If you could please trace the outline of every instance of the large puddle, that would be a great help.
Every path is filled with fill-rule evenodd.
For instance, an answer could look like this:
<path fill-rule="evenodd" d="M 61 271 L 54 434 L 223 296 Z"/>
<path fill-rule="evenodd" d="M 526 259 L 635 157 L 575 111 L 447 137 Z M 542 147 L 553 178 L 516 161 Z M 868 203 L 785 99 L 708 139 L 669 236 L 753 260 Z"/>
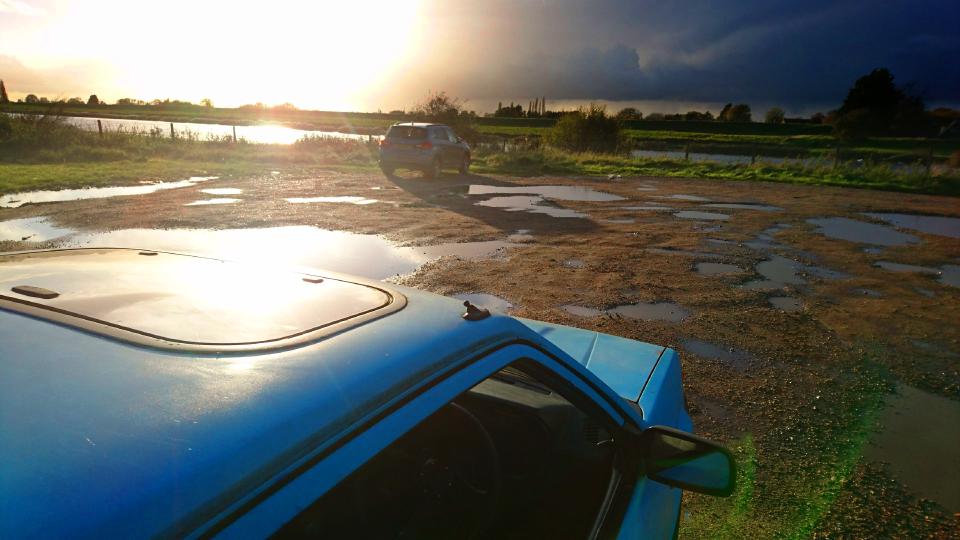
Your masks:
<path fill-rule="evenodd" d="M 673 214 L 676 217 L 685 219 L 708 220 L 728 220 L 729 216 L 725 214 L 697 211 L 681 211 Z"/>
<path fill-rule="evenodd" d="M 869 223 L 841 217 L 830 217 L 828 218 L 811 218 L 806 221 L 817 226 L 817 232 L 831 238 L 845 240 L 853 242 L 885 246 L 897 246 L 920 243 L 918 237 L 900 232 L 891 227 L 877 224 Z"/>
<path fill-rule="evenodd" d="M 765 279 L 752 281 L 743 285 L 744 289 L 755 290 L 766 290 L 781 289 L 789 285 L 801 285 L 806 283 L 806 275 L 812 275 L 824 279 L 830 280 L 849 279 L 849 274 L 811 265 L 806 265 L 779 255 L 771 255 L 769 259 L 756 264 L 755 269 Z"/>
<path fill-rule="evenodd" d="M 399 246 L 379 236 L 321 229 L 308 226 L 294 226 L 254 229 L 205 230 L 201 229 L 129 229 L 104 232 L 82 233 L 55 227 L 37 217 L 32 223 L 17 219 L 0 223 L 0 238 L 21 240 L 23 236 L 36 235 L 31 240 L 63 238 L 60 247 L 124 247 L 188 253 L 224 259 L 293 267 L 308 267 L 352 274 L 377 279 L 412 273 L 425 263 L 447 256 L 469 259 L 496 257 L 515 244 L 503 241 L 443 244 L 432 246 L 410 247 Z"/>
<path fill-rule="evenodd" d="M 960 265 L 953 265 L 947 264 L 937 268 L 906 264 L 887 261 L 879 261 L 873 265 L 888 271 L 902 273 L 917 273 L 938 276 L 938 281 L 945 285 L 956 287 L 960 287 Z"/>
<path fill-rule="evenodd" d="M 192 177 L 185 180 L 170 182 L 161 182 L 129 186 L 99 187 L 58 190 L 48 190 L 14 193 L 0 196 L 0 207 L 14 208 L 30 203 L 58 202 L 85 199 L 105 198 L 119 196 L 128 196 L 148 194 L 163 190 L 193 186 L 200 182 L 214 179 L 218 177 Z"/>
<path fill-rule="evenodd" d="M 620 196 L 595 190 L 580 186 L 562 186 L 558 185 L 544 186 L 494 186 L 482 184 L 473 184 L 469 186 L 468 195 L 503 195 L 520 194 L 537 195 L 544 198 L 572 201 L 603 202 L 624 200 L 625 198 Z"/>
<path fill-rule="evenodd" d="M 232 204 L 237 203 L 241 201 L 241 199 L 233 198 L 214 198 L 210 199 L 205 199 L 199 200 L 184 204 L 184 206 L 198 206 L 215 205 Z"/>
<path fill-rule="evenodd" d="M 376 199 L 373 199 L 360 196 L 319 196 L 317 197 L 297 197 L 284 199 L 285 201 L 298 204 L 303 203 L 342 203 L 360 205 L 366 205 L 380 202 Z"/>
<path fill-rule="evenodd" d="M 0 222 L 0 241 L 20 241 L 43 242 L 66 236 L 75 232 L 71 229 L 59 227 L 49 222 L 48 218 L 44 217 L 27 218 L 17 219 Z"/>
<path fill-rule="evenodd" d="M 866 216 L 889 223 L 899 228 L 909 229 L 935 235 L 956 238 L 960 238 L 960 218 L 952 217 L 930 216 L 908 214 L 890 213 L 865 213 Z"/>
<path fill-rule="evenodd" d="M 587 214 L 570 209 L 544 205 L 545 200 L 542 197 L 534 195 L 518 195 L 516 196 L 509 196 L 495 197 L 485 200 L 477 202 L 475 205 L 502 209 L 508 211 L 522 211 L 534 213 L 545 214 L 557 218 L 587 218 Z"/>
<path fill-rule="evenodd" d="M 873 460 L 889 463 L 891 473 L 919 496 L 935 501 L 951 512 L 960 512 L 960 415 L 960 402 L 931 394 L 901 383 L 896 395 L 889 399 L 880 419 L 882 429 L 865 449 L 865 456 Z"/>
<path fill-rule="evenodd" d="M 784 210 L 783 208 L 771 205 L 767 205 L 756 203 L 713 203 L 709 204 L 704 204 L 703 206 L 712 208 L 733 209 L 737 209 L 754 210 L 768 212 L 780 212 Z"/>

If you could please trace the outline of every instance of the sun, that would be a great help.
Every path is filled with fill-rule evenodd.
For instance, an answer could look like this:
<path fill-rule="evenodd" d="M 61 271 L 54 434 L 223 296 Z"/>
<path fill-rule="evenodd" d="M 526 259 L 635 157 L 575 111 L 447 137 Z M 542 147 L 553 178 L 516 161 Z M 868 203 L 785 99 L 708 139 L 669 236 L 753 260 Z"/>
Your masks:
<path fill-rule="evenodd" d="M 111 66 L 116 90 L 137 98 L 212 99 L 216 105 L 231 106 L 256 102 L 271 104 L 290 102 L 301 107 L 343 110 L 356 106 L 358 99 L 386 81 L 387 75 L 406 60 L 418 41 L 420 0 L 370 0 L 302 2 L 287 0 L 256 2 L 177 0 L 150 4 L 144 9 L 132 10 L 128 2 L 96 0 L 88 3 L 77 3 L 48 34 L 44 47 L 49 54 L 94 58 Z"/>

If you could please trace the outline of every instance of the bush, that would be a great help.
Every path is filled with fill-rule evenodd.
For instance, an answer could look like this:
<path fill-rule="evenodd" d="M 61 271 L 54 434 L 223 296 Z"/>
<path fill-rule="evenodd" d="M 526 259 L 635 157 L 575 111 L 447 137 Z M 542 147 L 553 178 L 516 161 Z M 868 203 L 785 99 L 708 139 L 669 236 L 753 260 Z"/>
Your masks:
<path fill-rule="evenodd" d="M 960 168 L 960 150 L 954 150 L 950 155 L 948 159 L 948 165 L 952 168 Z"/>
<path fill-rule="evenodd" d="M 574 112 L 563 115 L 556 123 L 547 136 L 548 142 L 556 147 L 571 151 L 584 152 L 613 152 L 619 148 L 622 140 L 621 125 L 616 119 L 608 116 L 604 106 L 592 104 L 587 109 L 581 108 Z"/>
<path fill-rule="evenodd" d="M 775 124 L 783 124 L 785 115 L 784 111 L 781 108 L 775 107 L 768 110 L 765 115 L 765 122 Z"/>

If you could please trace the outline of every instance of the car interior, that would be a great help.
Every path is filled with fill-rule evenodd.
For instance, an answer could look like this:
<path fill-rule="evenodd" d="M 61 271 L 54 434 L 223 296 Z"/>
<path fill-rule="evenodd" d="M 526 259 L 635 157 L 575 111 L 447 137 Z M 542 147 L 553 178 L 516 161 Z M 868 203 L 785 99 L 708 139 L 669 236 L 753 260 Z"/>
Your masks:
<path fill-rule="evenodd" d="M 609 430 L 537 378 L 516 367 L 506 367 L 453 400 L 380 453 L 278 531 L 277 538 L 585 538 L 590 534 L 613 477 L 614 446 Z"/>

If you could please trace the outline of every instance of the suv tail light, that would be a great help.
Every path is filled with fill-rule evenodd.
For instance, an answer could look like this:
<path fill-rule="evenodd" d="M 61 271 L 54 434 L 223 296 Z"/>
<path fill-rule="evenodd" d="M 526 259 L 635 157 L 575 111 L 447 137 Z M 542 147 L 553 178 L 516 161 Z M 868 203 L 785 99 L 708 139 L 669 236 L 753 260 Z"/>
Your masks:
<path fill-rule="evenodd" d="M 384 138 L 379 141 L 379 146 L 381 147 L 385 147 L 389 145 L 390 144 L 386 138 Z"/>
<path fill-rule="evenodd" d="M 431 142 L 430 141 L 426 141 L 416 146 L 418 148 L 422 150 L 428 150 L 432 148 L 433 146 Z"/>

